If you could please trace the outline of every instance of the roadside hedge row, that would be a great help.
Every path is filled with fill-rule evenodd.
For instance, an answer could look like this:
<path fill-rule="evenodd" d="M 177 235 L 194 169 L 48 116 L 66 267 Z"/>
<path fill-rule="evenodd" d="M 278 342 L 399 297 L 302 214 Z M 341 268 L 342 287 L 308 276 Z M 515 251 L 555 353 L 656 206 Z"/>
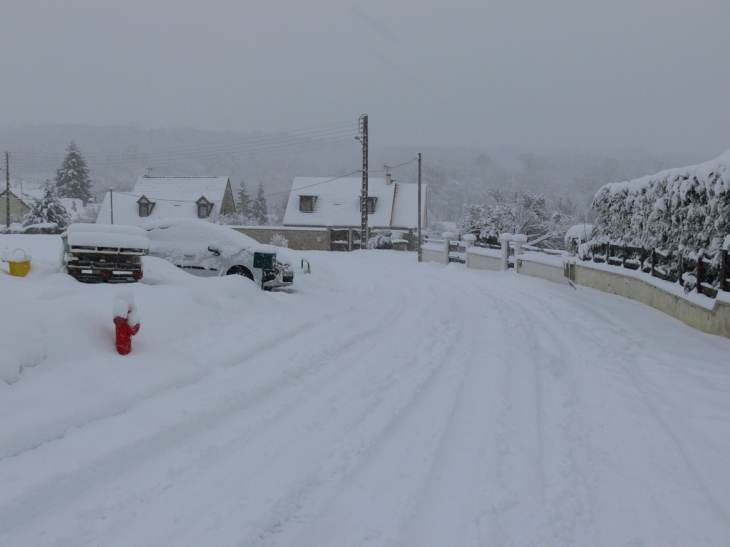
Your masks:
<path fill-rule="evenodd" d="M 592 206 L 596 214 L 593 237 L 597 243 L 611 242 L 617 244 L 650 249 L 663 249 L 682 253 L 691 259 L 701 253 L 714 259 L 722 248 L 730 243 L 730 150 L 714 160 L 695 166 L 674 169 L 626 182 L 607 184 L 598 190 Z"/>

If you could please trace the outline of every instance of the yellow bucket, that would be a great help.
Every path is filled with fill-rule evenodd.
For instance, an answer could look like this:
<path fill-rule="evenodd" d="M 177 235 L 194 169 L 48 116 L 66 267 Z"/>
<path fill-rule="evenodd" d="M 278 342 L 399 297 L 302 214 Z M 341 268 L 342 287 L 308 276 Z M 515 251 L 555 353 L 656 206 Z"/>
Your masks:
<path fill-rule="evenodd" d="M 30 261 L 26 261 L 22 262 L 8 262 L 10 275 L 16 276 L 23 277 L 30 271 L 31 265 Z"/>
<path fill-rule="evenodd" d="M 21 249 L 17 249 L 11 253 L 7 251 L 3 252 L 2 259 L 8 263 L 9 267 L 9 273 L 14 276 L 23 277 L 31 270 L 31 256 Z"/>

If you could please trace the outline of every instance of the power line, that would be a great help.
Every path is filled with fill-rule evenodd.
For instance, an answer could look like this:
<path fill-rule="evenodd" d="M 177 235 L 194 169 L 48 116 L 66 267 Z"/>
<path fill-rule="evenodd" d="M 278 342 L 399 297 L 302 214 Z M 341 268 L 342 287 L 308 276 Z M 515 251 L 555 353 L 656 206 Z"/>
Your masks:
<path fill-rule="evenodd" d="M 297 188 L 296 187 L 296 191 L 302 190 L 323 184 L 329 182 L 347 177 L 362 172 L 362 170 L 355 170 L 355 171 L 342 175 L 323 181 L 318 182 L 313 184 Z M 288 190 L 265 195 L 265 197 L 271 197 L 288 193 L 294 189 Z"/>
<path fill-rule="evenodd" d="M 154 159 L 160 157 L 174 157 L 211 152 L 228 151 L 237 151 L 272 145 L 284 144 L 342 136 L 351 136 L 357 128 L 353 122 L 343 122 L 296 132 L 283 132 L 279 134 L 262 137 L 248 137 L 231 141 L 199 145 L 161 149 L 151 152 L 134 152 L 122 153 L 115 156 L 108 154 L 89 154 L 84 156 L 86 160 L 121 161 L 126 162 L 141 158 L 148 159 Z M 63 154 L 27 154 L 20 153 L 15 155 L 20 159 L 36 161 L 57 161 Z"/>
<path fill-rule="evenodd" d="M 337 147 L 346 144 L 351 144 L 351 132 L 344 135 L 335 136 L 324 139 L 274 143 L 267 146 L 254 146 L 227 151 L 225 150 L 211 151 L 204 153 L 193 153 L 174 155 L 145 154 L 134 158 L 125 159 L 119 158 L 110 158 L 104 161 L 89 162 L 93 163 L 100 163 L 107 167 L 116 167 L 126 165 L 140 165 L 154 163 L 168 163 L 185 160 L 200 160 L 230 157 L 232 155 L 244 156 L 259 155 L 270 155 L 280 153 L 303 153 L 311 150 Z M 29 157 L 16 162 L 20 165 L 51 169 L 59 161 L 58 157 L 51 165 L 51 160 L 38 161 L 37 159 Z"/>
<path fill-rule="evenodd" d="M 393 170 L 403 166 L 407 165 L 416 161 L 420 158 L 416 157 L 415 157 L 414 158 L 403 163 L 399 164 L 395 166 L 391 166 L 385 165 L 383 166 L 386 171 L 386 173 L 391 170 Z"/>

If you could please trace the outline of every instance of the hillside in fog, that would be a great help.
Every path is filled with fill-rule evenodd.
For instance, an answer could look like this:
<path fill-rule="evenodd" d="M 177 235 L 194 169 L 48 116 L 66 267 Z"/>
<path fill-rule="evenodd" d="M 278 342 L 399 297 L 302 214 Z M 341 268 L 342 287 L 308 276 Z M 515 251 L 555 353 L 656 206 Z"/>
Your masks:
<path fill-rule="evenodd" d="M 76 142 L 89 165 L 96 195 L 101 195 L 110 187 L 121 190 L 130 190 L 138 176 L 151 172 L 154 176 L 228 175 L 236 189 L 242 180 L 250 190 L 263 183 L 270 204 L 275 206 L 283 201 L 294 177 L 340 175 L 361 169 L 361 147 L 355 139 L 358 125 L 354 122 L 280 134 L 211 131 L 191 128 L 167 129 L 144 129 L 136 125 L 95 127 L 83 125 L 29 125 L 0 129 L 0 149 L 11 151 L 11 178 L 14 185 L 36 186 L 54 175 L 71 140 Z M 639 149 L 604 153 L 581 151 L 533 150 L 504 147 L 384 147 L 371 140 L 369 163 L 371 176 L 383 175 L 385 165 L 398 165 L 414 158 L 419 151 L 423 154 L 422 181 L 430 186 L 429 205 L 432 219 L 457 220 L 465 203 L 486 200 L 490 189 L 527 190 L 545 195 L 553 203 L 571 204 L 579 213 L 587 210 L 597 189 L 606 183 L 630 179 L 706 159 L 690 155 L 657 155 Z M 394 177 L 401 182 L 417 182 L 416 162 L 394 169 Z"/>

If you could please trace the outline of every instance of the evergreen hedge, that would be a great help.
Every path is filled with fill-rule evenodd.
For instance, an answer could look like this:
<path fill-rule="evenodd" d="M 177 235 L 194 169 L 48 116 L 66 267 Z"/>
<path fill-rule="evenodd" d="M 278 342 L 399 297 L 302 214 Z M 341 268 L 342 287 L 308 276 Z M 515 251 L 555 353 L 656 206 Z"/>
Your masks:
<path fill-rule="evenodd" d="M 716 159 L 699 165 L 668 170 L 652 175 L 626 182 L 606 184 L 596 192 L 592 207 L 596 215 L 593 234 L 595 243 L 607 243 L 669 251 L 677 263 L 680 255 L 694 260 L 701 254 L 718 264 L 720 251 L 730 245 L 730 150 Z"/>

